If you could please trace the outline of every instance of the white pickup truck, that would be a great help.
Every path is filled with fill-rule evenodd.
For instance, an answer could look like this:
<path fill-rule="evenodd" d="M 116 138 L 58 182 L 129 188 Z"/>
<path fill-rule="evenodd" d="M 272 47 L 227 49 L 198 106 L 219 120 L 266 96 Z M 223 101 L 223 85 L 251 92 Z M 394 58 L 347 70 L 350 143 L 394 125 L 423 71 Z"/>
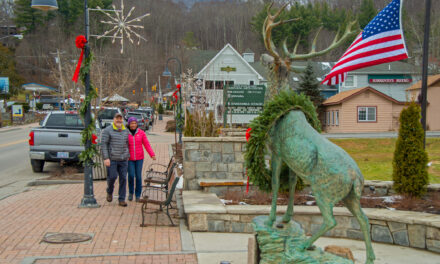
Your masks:
<path fill-rule="evenodd" d="M 84 150 L 84 146 L 81 143 L 81 132 L 84 128 L 84 124 L 78 113 L 74 111 L 53 111 L 48 113 L 45 119 L 40 123 L 40 127 L 32 129 L 29 135 L 29 142 L 30 150 L 29 154 L 33 171 L 36 172 L 42 172 L 45 162 L 58 162 L 62 161 L 69 162 L 79 162 L 79 154 Z M 96 135 L 101 135 L 100 134 L 99 122 L 96 122 Z M 95 135 L 92 143 L 96 144 L 98 139 Z"/>

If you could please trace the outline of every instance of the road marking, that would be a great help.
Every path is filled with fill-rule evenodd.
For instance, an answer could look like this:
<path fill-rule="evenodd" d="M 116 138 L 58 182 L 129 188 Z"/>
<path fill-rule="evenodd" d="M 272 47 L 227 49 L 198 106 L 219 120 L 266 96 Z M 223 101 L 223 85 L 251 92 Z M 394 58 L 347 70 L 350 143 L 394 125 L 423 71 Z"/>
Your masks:
<path fill-rule="evenodd" d="M 1 145 L 0 144 L 0 148 L 1 148 L 9 146 L 18 144 L 23 143 L 28 141 L 28 139 L 23 139 L 25 140 L 21 140 L 15 141 Z"/>

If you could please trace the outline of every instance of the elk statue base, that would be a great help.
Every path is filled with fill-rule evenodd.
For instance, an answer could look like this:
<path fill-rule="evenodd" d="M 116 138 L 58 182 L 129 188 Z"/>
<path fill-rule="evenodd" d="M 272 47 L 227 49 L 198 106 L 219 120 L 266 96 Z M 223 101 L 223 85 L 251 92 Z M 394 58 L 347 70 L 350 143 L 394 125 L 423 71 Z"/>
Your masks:
<path fill-rule="evenodd" d="M 266 225 L 266 221 L 269 219 L 268 216 L 258 216 L 253 219 L 252 224 L 257 236 L 257 242 L 260 254 L 259 259 L 260 264 L 290 263 L 301 264 L 353 264 L 352 261 L 323 251 L 322 249 L 315 247 L 312 249 L 303 249 L 302 246 L 306 241 L 307 239 L 301 226 L 293 220 L 288 223 L 282 223 L 282 217 L 277 217 L 273 225 L 270 227 Z"/>

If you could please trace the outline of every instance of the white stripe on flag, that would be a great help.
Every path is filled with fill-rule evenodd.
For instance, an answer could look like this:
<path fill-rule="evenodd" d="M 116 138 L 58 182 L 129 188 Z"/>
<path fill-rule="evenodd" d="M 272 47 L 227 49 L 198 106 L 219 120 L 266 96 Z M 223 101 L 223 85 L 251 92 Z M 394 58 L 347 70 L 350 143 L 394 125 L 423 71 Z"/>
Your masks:
<path fill-rule="evenodd" d="M 341 60 L 345 60 L 359 54 L 367 52 L 378 49 L 381 49 L 398 45 L 402 45 L 403 43 L 402 39 L 398 39 L 400 40 L 395 40 L 377 44 L 369 46 L 366 47 L 355 51 L 351 53 L 346 55 L 345 57 L 341 58 Z"/>
<path fill-rule="evenodd" d="M 346 63 L 342 64 L 335 68 L 333 68 L 331 72 L 335 72 L 341 69 L 358 64 L 365 63 L 363 62 L 368 62 L 378 60 L 383 58 L 397 56 L 397 55 L 406 54 L 405 49 L 403 48 L 401 49 L 389 52 L 382 53 L 374 55 L 361 58 L 360 59 L 352 60 Z"/>
<path fill-rule="evenodd" d="M 349 53 L 352 50 L 359 46 L 369 42 L 372 41 L 383 38 L 396 35 L 402 35 L 402 31 L 399 29 L 397 30 L 389 31 L 381 33 L 371 36 L 368 38 L 362 40 L 351 47 L 349 47 L 342 57 Z M 359 37 L 353 42 L 355 43 L 358 39 L 360 37 L 362 37 L 362 31 L 359 35 Z"/>

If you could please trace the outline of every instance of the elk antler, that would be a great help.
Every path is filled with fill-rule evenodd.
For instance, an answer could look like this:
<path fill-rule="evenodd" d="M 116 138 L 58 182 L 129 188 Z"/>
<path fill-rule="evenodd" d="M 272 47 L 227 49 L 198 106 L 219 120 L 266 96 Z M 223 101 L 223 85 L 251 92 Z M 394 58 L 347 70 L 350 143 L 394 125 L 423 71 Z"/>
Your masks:
<path fill-rule="evenodd" d="M 293 52 L 289 52 L 287 46 L 287 39 L 284 40 L 283 45 L 283 50 L 285 54 L 289 57 L 291 61 L 296 60 L 303 60 L 323 55 L 334 49 L 338 47 L 342 44 L 350 37 L 355 34 L 359 31 L 358 29 L 352 30 L 352 28 L 357 22 L 356 20 L 349 23 L 346 28 L 345 32 L 341 38 L 339 38 L 340 28 L 339 28 L 337 33 L 331 45 L 325 49 L 320 51 L 316 51 L 316 44 L 319 34 L 323 27 L 321 26 L 318 30 L 316 34 L 312 43 L 312 47 L 310 53 L 306 54 L 301 54 L 297 55 L 296 52 L 300 41 L 299 37 L 296 43 Z"/>
<path fill-rule="evenodd" d="M 280 25 L 293 21 L 298 20 L 297 18 L 294 19 L 282 20 L 275 22 L 275 21 L 286 7 L 287 7 L 288 3 L 284 4 L 273 16 L 270 11 L 273 5 L 273 2 L 268 6 L 267 11 L 267 16 L 264 22 L 263 27 L 263 32 L 264 44 L 267 50 L 274 59 L 276 62 L 281 60 L 281 58 L 277 51 L 275 46 L 272 40 L 272 29 Z"/>

